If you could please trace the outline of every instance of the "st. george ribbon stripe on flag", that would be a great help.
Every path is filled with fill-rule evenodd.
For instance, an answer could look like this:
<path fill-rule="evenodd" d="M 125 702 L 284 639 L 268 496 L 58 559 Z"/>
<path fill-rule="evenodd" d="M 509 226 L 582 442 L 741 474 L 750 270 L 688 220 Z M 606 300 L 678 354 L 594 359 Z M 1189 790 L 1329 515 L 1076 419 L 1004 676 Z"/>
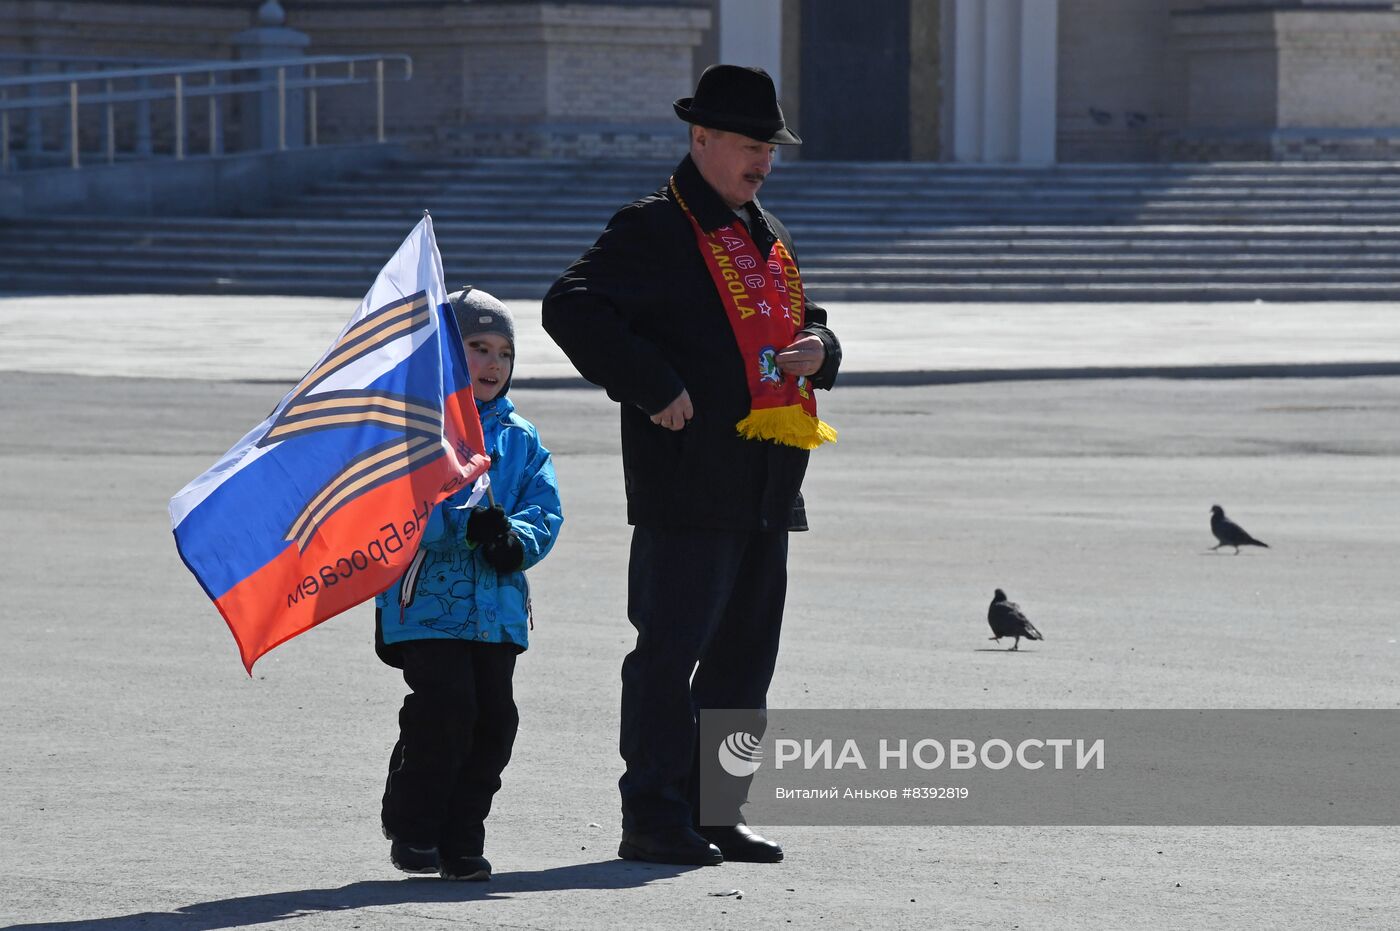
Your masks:
<path fill-rule="evenodd" d="M 353 362 L 388 345 L 405 334 L 433 322 L 426 310 L 426 292 L 419 292 L 373 312 L 349 328 L 323 362 L 304 379 L 259 445 L 266 445 L 318 430 L 348 427 L 372 423 L 403 432 L 406 436 L 440 438 L 442 431 L 442 412 L 415 402 L 412 398 L 367 390 L 331 390 L 310 394 L 313 388 Z M 338 508 L 356 496 L 393 479 L 443 453 L 440 445 L 415 441 L 407 443 L 392 441 L 361 454 L 329 481 L 301 512 L 284 539 L 294 540 L 303 551 L 314 533 Z"/>
<path fill-rule="evenodd" d="M 347 329 L 323 360 L 309 373 L 283 403 L 281 413 L 257 445 L 264 446 L 288 438 L 301 430 L 352 425 L 362 420 L 374 420 L 393 427 L 404 421 L 405 429 L 413 426 L 405 421 L 415 418 L 423 421 L 419 427 L 440 434 L 441 420 L 440 411 L 412 403 L 412 399 L 399 395 L 360 389 L 329 390 L 310 394 L 313 390 L 336 373 L 357 361 L 384 349 L 406 334 L 432 324 L 432 318 L 426 309 L 426 293 L 421 291 L 373 312 Z"/>
<path fill-rule="evenodd" d="M 401 396 L 353 391 L 327 392 L 312 399 L 300 400 L 289 406 L 265 437 L 261 445 L 321 429 L 330 429 L 355 422 L 361 416 L 391 425 L 401 424 L 407 433 L 437 436 L 441 429 L 441 413 Z"/>
<path fill-rule="evenodd" d="M 460 334 L 448 303 L 430 217 L 425 216 L 387 264 L 337 340 L 264 422 L 170 500 L 172 525 L 179 554 L 230 626 L 246 669 L 271 648 L 389 587 L 414 556 L 422 521 L 441 500 L 475 480 L 489 468 Z"/>
<path fill-rule="evenodd" d="M 381 348 L 409 331 L 420 328 L 431 320 L 426 306 L 427 292 L 420 292 L 375 311 L 349 328 L 323 360 L 305 377 L 295 393 L 301 394 L 317 386 L 328 377 L 359 359 Z"/>
<path fill-rule="evenodd" d="M 398 441 L 371 450 L 348 467 L 314 498 L 288 531 L 285 540 L 295 540 L 300 549 L 305 550 L 316 530 L 340 508 L 359 495 L 408 473 L 413 469 L 445 454 L 440 445 L 424 438 L 415 438 L 406 442 Z"/>
<path fill-rule="evenodd" d="M 316 431 L 259 449 L 260 438 L 276 423 L 284 406 L 280 404 L 277 412 L 245 441 L 247 448 L 239 457 L 238 468 L 223 473 L 212 496 L 246 503 L 225 513 L 223 508 L 196 507 L 181 521 L 182 534 L 214 550 L 200 573 L 215 599 L 276 556 L 286 544 L 285 534 L 313 499 L 342 473 L 345 467 L 367 449 L 404 438 L 404 430 L 368 419 L 352 427 Z M 378 392 L 393 391 L 422 399 L 441 392 L 437 367 L 437 339 L 419 345 L 407 361 L 379 376 L 367 389 Z M 245 521 L 264 518 L 270 521 L 276 516 L 276 533 L 241 532 Z M 468 414 L 475 421 L 474 402 Z M 289 455 L 295 463 L 288 467 Z"/>

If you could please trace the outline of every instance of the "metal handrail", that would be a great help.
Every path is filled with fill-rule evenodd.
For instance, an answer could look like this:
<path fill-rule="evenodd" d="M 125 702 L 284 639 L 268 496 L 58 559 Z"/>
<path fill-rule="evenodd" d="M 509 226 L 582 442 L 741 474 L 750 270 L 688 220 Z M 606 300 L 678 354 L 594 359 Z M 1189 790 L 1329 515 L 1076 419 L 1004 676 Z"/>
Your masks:
<path fill-rule="evenodd" d="M 62 66 L 69 64 L 96 64 L 101 67 L 107 64 L 128 64 L 133 67 L 143 63 L 152 66 L 159 64 L 193 64 L 201 59 L 169 59 L 160 56 L 138 57 L 115 55 L 66 55 L 54 52 L 0 52 L 0 64 L 23 64 L 28 67 L 45 64 L 58 64 Z M 26 71 L 29 75 L 35 71 Z"/>
<path fill-rule="evenodd" d="M 66 83 L 72 81 L 97 80 L 168 76 L 196 73 L 226 72 L 275 68 L 289 68 L 310 65 L 334 64 L 397 60 L 405 65 L 405 81 L 412 78 L 412 60 L 410 55 L 396 53 L 381 54 L 289 57 L 278 59 L 260 59 L 233 61 L 209 61 L 187 64 L 152 67 L 34 75 L 0 79 L 0 86 L 41 83 Z"/>
<path fill-rule="evenodd" d="M 32 121 L 38 110 L 66 106 L 69 110 L 68 130 L 71 168 L 80 168 L 79 133 L 79 108 L 84 105 L 105 106 L 107 162 L 115 161 L 114 104 L 173 99 L 175 119 L 175 159 L 184 159 L 185 102 L 188 97 L 209 97 L 210 154 L 217 154 L 221 145 L 217 99 L 228 95 L 254 93 L 276 89 L 278 106 L 278 151 L 287 150 L 287 91 L 307 90 L 310 120 L 309 145 L 317 145 L 317 89 L 374 83 L 376 87 L 376 141 L 386 141 L 384 104 L 385 61 L 396 61 L 404 64 L 403 81 L 412 79 L 412 58 L 405 54 L 309 56 L 227 62 L 213 61 L 132 68 L 26 75 L 0 79 L 0 171 L 10 170 L 9 113 L 28 110 Z M 143 82 L 162 77 L 172 78 L 171 89 L 138 87 L 134 90 L 115 91 L 113 82 L 125 79 Z M 247 71 L 275 74 L 275 78 L 220 84 L 218 76 Z M 345 75 L 317 76 L 317 66 L 345 65 Z M 356 63 L 373 62 L 374 78 L 355 76 Z M 41 86 L 67 85 L 66 93 L 39 96 Z M 185 78 L 190 75 L 208 75 L 206 83 L 187 88 Z M 81 83 L 103 81 L 103 91 L 80 92 Z M 10 88 L 26 88 L 29 94 L 14 99 L 8 94 Z M 288 79 L 287 70 L 305 69 L 307 76 Z"/>
<path fill-rule="evenodd" d="M 183 97 L 204 97 L 278 89 L 283 86 L 287 91 L 306 89 L 365 85 L 371 83 L 371 78 L 310 77 L 287 80 L 280 84 L 276 79 L 228 84 L 184 85 Z M 80 94 L 80 105 L 90 105 L 151 101 L 171 98 L 171 91 L 156 88 L 143 90 L 103 91 Z M 71 88 L 61 93 L 43 97 L 0 98 L 0 111 L 19 111 L 69 105 L 71 97 Z"/>
<path fill-rule="evenodd" d="M 196 59 L 171 58 L 156 56 L 143 57 L 88 55 L 77 55 L 62 53 L 28 53 L 0 52 L 0 62 L 44 63 L 49 62 L 58 64 L 77 63 L 126 63 L 164 64 L 192 62 Z"/>

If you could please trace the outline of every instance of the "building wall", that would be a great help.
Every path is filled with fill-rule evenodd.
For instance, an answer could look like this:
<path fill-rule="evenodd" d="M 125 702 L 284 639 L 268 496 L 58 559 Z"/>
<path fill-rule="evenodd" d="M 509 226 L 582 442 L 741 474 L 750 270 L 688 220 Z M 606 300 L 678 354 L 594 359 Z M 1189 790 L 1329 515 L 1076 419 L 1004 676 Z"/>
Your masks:
<path fill-rule="evenodd" d="M 1189 0 L 1060 0 L 1058 55 L 1057 160 L 1069 162 L 1156 161 L 1163 137 L 1181 127 L 1183 90 L 1179 55 L 1171 43 L 1171 11 L 1197 5 Z"/>
<path fill-rule="evenodd" d="M 1395 160 L 1400 157 L 1400 13 L 1392 4 L 1334 3 L 1315 2 L 1269 7 L 1209 6 L 1174 16 L 1174 40 L 1184 57 L 1186 119 L 1182 132 L 1167 141 L 1165 157 L 1176 159 L 1314 160 L 1323 159 Z"/>
<path fill-rule="evenodd" d="M 411 81 L 387 81 L 385 87 L 387 133 L 418 147 L 437 126 L 458 119 L 462 92 L 460 3 L 420 4 L 361 3 L 356 6 L 282 0 L 287 13 L 287 25 L 307 34 L 311 40 L 308 54 L 345 55 L 391 52 L 408 54 L 414 61 Z M 374 132 L 373 96 L 367 88 L 357 87 L 323 94 L 319 117 L 323 132 L 331 138 L 349 140 L 365 138 Z"/>
<path fill-rule="evenodd" d="M 1400 12 L 1360 0 L 1058 0 L 1055 148 L 1059 161 L 1153 161 L 1165 158 L 1395 157 L 1400 150 Z M 386 84 L 389 134 L 421 149 L 469 154 L 671 156 L 685 136 L 670 112 L 670 100 L 689 94 L 701 69 L 718 57 L 717 0 L 381 0 L 282 0 L 288 26 L 310 37 L 309 54 L 405 52 L 414 58 L 413 82 Z M 223 60 L 234 57 L 233 36 L 253 25 L 258 0 L 0 0 L 0 53 L 51 53 Z M 950 87 L 940 0 L 909 0 L 909 156 L 918 159 L 946 154 Z M 323 142 L 362 142 L 375 132 L 372 87 L 321 92 L 318 125 Z M 801 0 L 782 0 L 780 84 L 785 111 L 794 118 L 803 111 Z M 191 151 L 207 147 L 207 107 L 197 100 L 188 111 Z M 171 115 L 167 106 L 154 108 L 156 150 L 171 148 Z M 240 143 L 240 103 L 223 113 L 231 149 Z M 55 111 L 42 124 L 49 147 L 61 141 L 65 120 Z M 119 146 L 130 147 L 134 121 L 118 115 Z M 12 118 L 12 148 L 25 143 L 23 118 Z M 91 123 L 84 123 L 84 147 L 99 146 Z M 0 73 L 14 73 L 15 64 L 0 62 Z"/>
<path fill-rule="evenodd" d="M 283 0 L 287 26 L 309 36 L 308 55 L 405 52 L 414 58 L 414 77 L 408 84 L 391 80 L 385 86 L 388 133 L 416 147 L 469 154 L 532 155 L 606 154 L 671 156 L 685 136 L 670 110 L 670 102 L 693 88 L 693 51 L 710 28 L 710 0 L 668 0 L 558 3 L 451 0 L 361 0 L 353 4 L 324 0 Z M 0 52 L 64 52 L 72 54 L 228 59 L 234 56 L 231 37 L 253 25 L 258 2 L 155 0 L 0 0 Z M 375 133 L 374 89 L 360 87 L 320 92 L 318 122 L 320 141 L 362 141 Z M 237 113 L 226 122 L 232 131 Z"/>
<path fill-rule="evenodd" d="M 910 8 L 910 159 L 916 161 L 935 161 L 940 157 L 942 144 L 942 114 L 943 100 L 941 26 L 941 3 L 915 1 Z"/>
<path fill-rule="evenodd" d="M 228 36 L 252 25 L 256 4 L 232 0 L 202 0 L 198 3 L 108 2 L 101 0 L 0 0 L 0 51 L 34 53 L 60 51 L 104 55 L 209 58 L 229 58 Z"/>
<path fill-rule="evenodd" d="M 651 4 L 535 3 L 459 3 L 419 8 L 382 3 L 381 8 L 351 11 L 311 6 L 300 12 L 294 24 L 313 36 L 318 50 L 344 52 L 370 47 L 405 51 L 415 57 L 415 79 L 394 91 L 395 126 L 414 144 L 440 152 L 464 154 L 553 156 L 614 154 L 625 156 L 672 155 L 683 136 L 669 105 L 693 88 L 693 51 L 711 25 L 708 8 L 692 3 Z M 339 117 L 349 125 L 359 112 L 349 107 Z"/>
<path fill-rule="evenodd" d="M 164 5 L 89 2 L 85 0 L 0 0 L 0 53 L 8 55 L 78 54 L 126 59 L 229 59 L 233 53 L 227 38 L 252 24 L 251 6 L 243 3 L 223 3 Z M 10 114 L 10 146 L 13 153 L 29 149 L 32 134 L 42 140 L 42 147 L 56 159 L 67 146 L 68 116 L 66 109 L 53 108 L 40 111 L 35 124 L 25 112 Z M 167 103 L 151 105 L 151 144 L 156 152 L 173 152 L 173 106 Z M 190 151 L 207 151 L 209 145 L 207 102 L 191 100 L 186 113 L 188 122 L 187 145 Z M 118 150 L 132 150 L 137 143 L 133 105 L 114 108 L 115 137 Z M 106 146 L 103 122 L 89 119 L 80 122 L 80 138 L 83 149 L 96 152 Z M 223 131 L 230 144 L 238 144 L 240 112 L 236 101 L 222 103 Z M 57 70 L 52 64 L 0 61 L 0 75 L 13 76 L 30 71 L 47 74 Z M 98 67 L 92 64 L 81 66 L 81 70 Z M 48 92 L 63 92 L 59 86 Z"/>
<path fill-rule="evenodd" d="M 1335 16 L 1324 12 L 1294 12 L 1274 16 L 1279 43 L 1278 121 L 1281 127 L 1321 127 L 1339 129 L 1355 126 L 1400 127 L 1400 25 L 1393 11 Z"/>

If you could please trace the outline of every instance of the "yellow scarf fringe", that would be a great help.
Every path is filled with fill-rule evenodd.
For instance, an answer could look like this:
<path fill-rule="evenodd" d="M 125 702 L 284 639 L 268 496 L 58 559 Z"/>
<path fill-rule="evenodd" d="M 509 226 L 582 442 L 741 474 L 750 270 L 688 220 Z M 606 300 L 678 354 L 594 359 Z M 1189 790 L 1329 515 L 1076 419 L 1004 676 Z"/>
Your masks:
<path fill-rule="evenodd" d="M 784 407 L 755 409 L 735 426 L 742 436 L 750 439 L 769 440 L 807 450 L 815 449 L 825 442 L 835 443 L 838 439 L 836 430 L 821 420 L 806 413 L 800 405 L 789 405 Z"/>

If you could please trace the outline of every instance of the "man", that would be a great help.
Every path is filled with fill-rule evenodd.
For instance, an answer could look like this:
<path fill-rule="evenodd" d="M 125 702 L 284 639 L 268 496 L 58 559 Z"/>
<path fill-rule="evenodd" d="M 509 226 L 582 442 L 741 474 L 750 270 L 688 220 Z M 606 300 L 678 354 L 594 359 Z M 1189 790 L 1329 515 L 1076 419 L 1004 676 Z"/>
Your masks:
<path fill-rule="evenodd" d="M 801 144 L 785 123 L 771 79 L 763 70 L 717 64 L 703 72 L 694 96 L 674 102 L 676 112 L 689 127 L 689 153 L 660 191 L 619 210 L 595 244 L 552 286 L 543 304 L 543 325 L 583 375 L 621 404 L 623 464 L 629 522 L 634 526 L 629 571 L 628 615 L 637 632 L 636 647 L 624 661 L 621 728 L 623 836 L 620 857 L 666 863 L 777 862 L 783 850 L 741 824 L 737 807 L 719 826 L 698 824 L 697 713 L 704 708 L 763 709 L 775 665 L 786 586 L 787 534 L 807 529 L 800 491 L 810 450 L 836 434 L 816 417 L 813 387 L 832 387 L 842 354 L 822 309 L 806 299 L 785 227 L 755 201 L 779 144 Z"/>

